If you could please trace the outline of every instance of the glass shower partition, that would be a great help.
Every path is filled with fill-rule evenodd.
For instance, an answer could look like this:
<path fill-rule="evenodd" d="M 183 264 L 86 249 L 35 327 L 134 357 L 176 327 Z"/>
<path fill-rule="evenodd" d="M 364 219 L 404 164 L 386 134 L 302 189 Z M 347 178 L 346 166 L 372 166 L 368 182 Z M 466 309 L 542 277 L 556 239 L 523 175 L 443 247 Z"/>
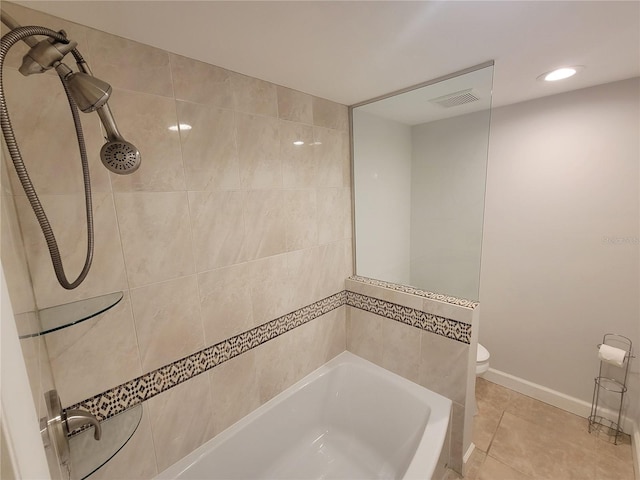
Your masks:
<path fill-rule="evenodd" d="M 471 300 L 478 300 L 483 219 L 493 78 L 493 61 L 357 105 L 350 109 L 352 126 L 355 224 L 355 271 L 357 275 Z"/>

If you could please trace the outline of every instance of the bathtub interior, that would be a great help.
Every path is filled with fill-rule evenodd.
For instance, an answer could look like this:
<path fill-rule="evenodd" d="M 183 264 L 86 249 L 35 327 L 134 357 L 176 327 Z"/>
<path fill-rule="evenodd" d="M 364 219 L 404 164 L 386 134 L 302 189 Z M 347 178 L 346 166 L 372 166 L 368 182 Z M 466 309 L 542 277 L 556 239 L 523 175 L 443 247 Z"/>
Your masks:
<path fill-rule="evenodd" d="M 287 479 L 402 478 L 413 459 L 431 415 L 431 409 L 418 392 L 405 388 L 408 381 L 376 367 L 370 368 L 367 362 L 349 353 L 345 352 L 289 389 L 268 402 L 162 473 L 158 478 L 199 479 Z"/>

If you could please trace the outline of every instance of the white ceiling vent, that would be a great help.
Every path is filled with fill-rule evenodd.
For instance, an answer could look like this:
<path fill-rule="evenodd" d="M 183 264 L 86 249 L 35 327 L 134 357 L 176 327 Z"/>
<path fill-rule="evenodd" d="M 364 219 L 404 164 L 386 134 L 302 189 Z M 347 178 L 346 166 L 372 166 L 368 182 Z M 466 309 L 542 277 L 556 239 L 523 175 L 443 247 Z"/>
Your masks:
<path fill-rule="evenodd" d="M 477 101 L 480 99 L 473 91 L 473 89 L 467 89 L 453 93 L 443 96 L 428 100 L 432 103 L 440 106 L 445 108 L 449 108 L 473 102 Z"/>

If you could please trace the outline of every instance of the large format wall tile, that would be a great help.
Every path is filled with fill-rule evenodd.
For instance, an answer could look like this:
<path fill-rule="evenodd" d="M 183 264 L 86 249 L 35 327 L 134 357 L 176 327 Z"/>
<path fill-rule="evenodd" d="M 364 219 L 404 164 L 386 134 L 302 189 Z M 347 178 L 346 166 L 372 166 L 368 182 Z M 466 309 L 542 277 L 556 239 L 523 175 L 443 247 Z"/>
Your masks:
<path fill-rule="evenodd" d="M 317 293 L 320 298 L 326 297 L 337 292 L 342 291 L 345 287 L 345 279 L 349 277 L 353 270 L 353 266 L 350 255 L 352 250 L 350 239 L 346 239 L 324 245 L 318 246 L 318 256 L 315 274 L 317 277 Z"/>
<path fill-rule="evenodd" d="M 233 96 L 231 86 L 230 72 L 222 68 L 185 57 L 169 53 L 174 90 L 176 99 L 226 108 L 233 108 Z"/>
<path fill-rule="evenodd" d="M 347 306 L 347 350 L 372 362 L 381 365 L 383 360 L 382 335 L 383 324 L 385 321 L 384 317 L 359 309 Z"/>
<path fill-rule="evenodd" d="M 168 53 L 159 49 L 92 29 L 89 29 L 87 36 L 92 62 L 92 70 L 96 76 L 109 82 L 113 87 L 169 97 L 173 97 L 173 91 Z"/>
<path fill-rule="evenodd" d="M 253 114 L 277 117 L 278 113 L 276 86 L 266 81 L 235 73 L 231 73 L 231 81 L 233 93 L 234 106 L 237 111 Z"/>
<path fill-rule="evenodd" d="M 173 99 L 117 89 L 113 93 L 109 102 L 120 131 L 124 138 L 140 150 L 142 162 L 138 170 L 128 175 L 111 174 L 113 190 L 121 192 L 140 191 L 167 191 L 184 190 L 185 186 L 183 165 L 181 153 L 179 132 L 168 129 L 177 125 L 176 107 Z"/>
<path fill-rule="evenodd" d="M 429 332 L 422 332 L 422 343 L 420 355 L 420 377 L 418 383 L 459 403 L 464 405 L 466 396 L 467 362 L 469 351 L 469 345 Z"/>
<path fill-rule="evenodd" d="M 297 377 L 302 378 L 341 353 L 346 350 L 346 333 L 345 314 L 346 306 L 342 306 L 311 322 L 306 323 L 297 329 L 292 354 L 301 360 L 297 363 Z"/>
<path fill-rule="evenodd" d="M 351 194 L 350 189 L 344 188 L 323 188 L 317 190 L 318 206 L 318 221 L 319 243 L 323 244 L 350 238 L 352 233 L 350 221 L 351 217 L 349 207 L 351 200 Z"/>
<path fill-rule="evenodd" d="M 183 102 L 177 102 L 178 121 L 180 125 L 190 125 L 192 129 L 180 131 L 187 189 L 191 190 L 236 189 L 240 187 L 239 165 L 236 147 L 235 130 L 235 116 L 233 111 L 210 106 Z"/>
<path fill-rule="evenodd" d="M 313 103 L 312 96 L 305 93 L 284 87 L 277 86 L 278 117 L 282 119 L 300 123 L 309 124 L 313 124 Z"/>
<path fill-rule="evenodd" d="M 328 100 L 316 97 L 313 97 L 313 121 L 314 125 L 343 131 L 348 131 L 348 111 L 347 107 Z"/>
<path fill-rule="evenodd" d="M 314 142 L 313 133 L 313 128 L 307 125 L 285 121 L 280 121 L 279 125 L 280 145 L 280 157 L 282 162 L 283 184 L 285 188 L 311 188 L 316 186 L 317 182 L 318 171 L 320 167 L 315 161 L 314 150 L 317 146 Z M 304 142 L 302 145 L 298 142 Z"/>
<path fill-rule="evenodd" d="M 257 189 L 278 188 L 282 187 L 282 170 L 279 152 L 279 140 L 278 119 L 237 113 L 236 118 L 236 130 L 240 168 L 241 187 L 248 189 Z"/>
<path fill-rule="evenodd" d="M 283 335 L 261 345 L 255 349 L 257 376 L 259 390 L 260 402 L 264 403 L 294 383 L 299 379 L 296 374 L 296 363 L 291 361 L 291 353 L 295 345 L 295 339 L 296 329 L 287 335 Z"/>
<path fill-rule="evenodd" d="M 130 287 L 136 287 L 194 273 L 194 267 L 187 195 L 183 192 L 171 192 L 169 193 L 121 193 L 115 195 L 116 206 L 124 255 Z"/>
<path fill-rule="evenodd" d="M 343 306 L 316 319 L 302 325 L 292 330 L 288 333 L 263 344 L 255 349 L 255 362 L 261 403 L 265 402 L 305 376 L 343 351 L 346 345 Z M 299 361 L 290 361 L 296 357 Z"/>
<path fill-rule="evenodd" d="M 147 401 L 157 461 L 158 470 L 162 471 L 212 437 L 215 433 L 213 419 L 211 390 L 208 375 L 200 375 L 165 392 Z"/>
<path fill-rule="evenodd" d="M 343 187 L 348 185 L 348 176 L 345 176 L 345 164 L 348 164 L 348 155 L 345 156 L 345 152 L 343 143 L 348 141 L 346 135 L 340 131 L 318 127 L 314 127 L 314 145 L 313 149 L 314 159 L 318 169 L 317 184 L 318 187 Z"/>
<path fill-rule="evenodd" d="M 193 240 L 196 268 L 199 273 L 208 270 L 242 262 L 247 258 L 245 243 L 244 199 L 241 191 L 209 192 L 189 192 L 189 205 L 192 218 Z"/>
<path fill-rule="evenodd" d="M 148 372 L 168 364 L 203 348 L 204 342 L 196 276 L 194 275 L 131 290 L 132 304 L 143 372 Z"/>
<path fill-rule="evenodd" d="M 245 242 L 245 250 L 248 259 L 257 259 L 279 254 L 286 251 L 286 238 L 287 226 L 283 190 L 253 190 L 245 193 L 244 200 Z"/>
<path fill-rule="evenodd" d="M 285 212 L 286 238 L 286 251 L 298 250 L 315 246 L 318 244 L 318 229 L 317 211 L 316 192 L 313 188 L 304 190 L 290 190 L 284 192 L 284 205 L 288 207 Z"/>
<path fill-rule="evenodd" d="M 383 346 L 382 351 L 382 366 L 387 369 L 417 383 L 420 375 L 421 334 L 416 331 L 414 327 L 397 322 L 387 321 L 382 321 L 381 332 L 382 342 Z"/>
<path fill-rule="evenodd" d="M 294 308 L 300 308 L 311 303 L 317 298 L 321 298 L 318 286 L 318 277 L 315 273 L 320 268 L 320 251 L 319 247 L 305 249 L 290 252 L 286 254 L 287 262 L 287 269 L 292 290 L 292 300 Z"/>
<path fill-rule="evenodd" d="M 253 313 L 253 319 L 256 325 L 260 324 L 285 314 L 293 310 L 294 289 L 292 279 L 289 275 L 287 263 L 287 255 L 277 255 L 253 261 L 249 265 L 251 272 L 251 278 L 248 286 L 251 290 Z"/>
<path fill-rule="evenodd" d="M 255 409 L 260 406 L 258 384 L 256 376 L 255 355 L 254 350 L 234 358 L 211 370 L 208 375 L 211 383 L 213 421 L 215 434 L 219 433 Z"/>
<path fill-rule="evenodd" d="M 200 295 L 201 309 L 205 338 L 205 345 L 210 346 L 249 329 L 256 325 L 253 319 L 253 311 L 251 293 L 251 288 L 247 288 L 251 281 L 252 275 L 251 264 L 244 263 L 205 272 L 198 275 L 198 282 Z"/>

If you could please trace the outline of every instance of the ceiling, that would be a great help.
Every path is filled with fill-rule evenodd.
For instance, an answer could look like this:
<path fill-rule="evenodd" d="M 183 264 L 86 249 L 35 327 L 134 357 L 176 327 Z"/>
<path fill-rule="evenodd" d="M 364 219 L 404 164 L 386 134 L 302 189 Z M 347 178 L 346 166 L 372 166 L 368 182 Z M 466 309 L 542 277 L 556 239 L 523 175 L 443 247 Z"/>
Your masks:
<path fill-rule="evenodd" d="M 489 65 L 470 72 L 462 73 L 452 78 L 442 79 L 415 89 L 358 106 L 357 110 L 410 126 L 418 125 L 433 121 L 490 109 L 493 71 L 493 65 Z"/>
<path fill-rule="evenodd" d="M 340 1 L 61 1 L 21 1 L 17 3 L 124 37 L 344 104 L 351 105 L 491 60 L 495 61 L 493 105 L 500 106 L 640 75 L 640 1 L 451 1 L 386 1 L 364 2 Z M 550 84 L 537 81 L 538 75 L 564 65 L 583 65 L 585 69 L 571 79 Z"/>

